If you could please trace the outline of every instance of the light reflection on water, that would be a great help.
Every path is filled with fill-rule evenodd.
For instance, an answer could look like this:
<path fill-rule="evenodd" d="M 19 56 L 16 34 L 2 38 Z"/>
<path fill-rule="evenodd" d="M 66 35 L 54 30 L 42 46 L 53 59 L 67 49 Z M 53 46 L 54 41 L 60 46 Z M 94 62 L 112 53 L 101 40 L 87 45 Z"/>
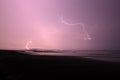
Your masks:
<path fill-rule="evenodd" d="M 37 56 L 42 55 L 48 55 L 63 56 L 74 56 L 88 58 L 100 60 L 111 61 L 116 62 L 120 62 L 120 52 L 118 49 L 117 51 L 115 50 L 103 51 L 105 50 L 93 50 L 95 51 L 91 50 L 92 51 L 88 50 L 90 51 L 86 50 L 88 51 L 83 50 L 85 51 L 75 50 L 77 51 L 64 51 L 50 52 L 41 52 L 27 51 L 27 54 L 35 55 L 39 55 Z"/>

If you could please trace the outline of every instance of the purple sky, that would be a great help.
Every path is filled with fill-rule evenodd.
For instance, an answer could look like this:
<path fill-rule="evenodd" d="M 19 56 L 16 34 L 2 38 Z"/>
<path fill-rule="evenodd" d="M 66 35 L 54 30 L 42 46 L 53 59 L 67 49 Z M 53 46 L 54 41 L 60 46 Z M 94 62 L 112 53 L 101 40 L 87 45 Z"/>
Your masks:
<path fill-rule="evenodd" d="M 0 49 L 24 49 L 26 44 L 28 41 L 32 41 L 31 45 L 30 43 L 30 48 L 54 49 L 120 49 L 120 44 L 119 46 L 120 40 L 119 33 L 120 27 L 120 14 L 119 5 L 120 1 L 118 0 L 0 0 L 0 12 L 1 10 L 0 17 Z M 71 24 L 77 24 L 75 23 L 80 23 L 84 24 L 85 31 L 83 28 L 82 25 L 72 25 L 71 27 Z M 64 21 L 61 20 L 63 19 Z M 65 21 L 66 23 L 63 22 Z"/>

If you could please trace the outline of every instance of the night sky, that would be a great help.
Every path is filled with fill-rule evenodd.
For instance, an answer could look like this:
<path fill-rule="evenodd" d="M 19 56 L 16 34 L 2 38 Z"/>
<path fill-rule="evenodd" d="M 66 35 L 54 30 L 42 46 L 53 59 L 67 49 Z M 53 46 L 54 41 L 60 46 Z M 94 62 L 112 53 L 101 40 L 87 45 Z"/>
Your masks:
<path fill-rule="evenodd" d="M 0 0 L 0 49 L 25 49 L 26 44 L 31 40 L 31 44 L 28 46 L 31 48 L 53 49 L 81 49 L 79 50 L 86 49 L 90 49 L 94 50 L 98 49 L 120 49 L 120 44 L 119 46 L 120 40 L 120 35 L 119 37 L 120 31 L 120 0 Z"/>

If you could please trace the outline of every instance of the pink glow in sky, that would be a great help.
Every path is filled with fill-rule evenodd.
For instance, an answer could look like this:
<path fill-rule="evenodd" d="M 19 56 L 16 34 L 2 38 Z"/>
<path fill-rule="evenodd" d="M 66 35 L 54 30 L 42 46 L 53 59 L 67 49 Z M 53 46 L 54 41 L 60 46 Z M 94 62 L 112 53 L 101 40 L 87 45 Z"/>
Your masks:
<path fill-rule="evenodd" d="M 100 48 L 106 45 L 104 44 L 100 44 L 103 42 L 102 39 L 105 38 L 105 34 L 102 38 L 101 35 L 103 33 L 99 33 L 99 32 L 104 30 L 103 28 L 99 28 L 104 25 L 100 23 L 100 19 L 101 18 L 96 18 L 95 15 L 98 16 L 97 12 L 94 11 L 94 7 L 92 2 L 83 0 L 79 0 L 79 2 L 79 4 L 75 3 L 76 4 L 72 3 L 78 1 L 78 0 L 2 0 L 0 1 L 1 5 L 0 11 L 1 9 L 0 18 L 1 16 L 0 23 L 0 48 L 3 49 L 24 49 L 27 42 L 32 41 L 31 46 L 31 48 L 53 49 L 91 49 L 96 47 Z M 66 21 L 72 24 L 81 23 L 85 25 L 85 30 L 83 29 L 81 25 L 74 25 L 70 26 L 63 23 L 60 18 L 61 17 L 65 18 L 63 19 Z M 96 43 L 98 44 L 99 42 L 99 47 Z M 58 15 L 62 15 L 60 17 Z M 104 19 L 104 15 L 102 18 Z M 101 21 L 105 21 L 103 20 L 101 20 Z M 99 40 L 98 38 L 99 35 Z"/>
<path fill-rule="evenodd" d="M 22 49 L 25 48 L 26 41 L 28 41 L 32 40 L 32 42 L 31 47 L 36 48 L 55 49 L 61 49 L 78 48 L 79 45 L 82 49 L 89 46 L 89 44 L 82 40 L 83 36 L 78 35 L 76 31 L 75 33 L 75 29 L 72 28 L 63 24 L 57 15 L 59 14 L 59 6 L 57 1 L 55 0 L 3 0 L 0 2 L 4 3 L 2 5 L 3 8 L 2 9 L 3 12 L 1 16 L 3 16 L 1 20 L 5 23 L 1 24 L 1 30 L 3 34 L 0 36 L 3 36 L 1 42 L 2 46 L 0 46 L 2 48 Z M 81 33 L 81 35 L 84 35 L 86 33 Z"/>

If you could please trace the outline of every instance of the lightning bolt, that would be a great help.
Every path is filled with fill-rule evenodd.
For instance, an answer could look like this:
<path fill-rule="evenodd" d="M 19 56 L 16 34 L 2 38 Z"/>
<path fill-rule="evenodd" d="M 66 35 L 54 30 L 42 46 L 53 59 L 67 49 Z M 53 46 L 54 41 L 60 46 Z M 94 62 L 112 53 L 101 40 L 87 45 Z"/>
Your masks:
<path fill-rule="evenodd" d="M 62 16 L 59 16 L 60 19 L 63 24 L 70 26 L 75 26 L 80 25 L 82 28 L 86 35 L 87 36 L 84 38 L 82 39 L 87 40 L 91 40 L 92 39 L 85 27 L 85 24 L 83 23 L 68 23 L 67 20 L 66 22 Z"/>
<path fill-rule="evenodd" d="M 32 42 L 33 41 L 27 41 L 26 45 L 25 46 L 25 47 L 28 51 L 30 49 L 29 46 Z"/>

